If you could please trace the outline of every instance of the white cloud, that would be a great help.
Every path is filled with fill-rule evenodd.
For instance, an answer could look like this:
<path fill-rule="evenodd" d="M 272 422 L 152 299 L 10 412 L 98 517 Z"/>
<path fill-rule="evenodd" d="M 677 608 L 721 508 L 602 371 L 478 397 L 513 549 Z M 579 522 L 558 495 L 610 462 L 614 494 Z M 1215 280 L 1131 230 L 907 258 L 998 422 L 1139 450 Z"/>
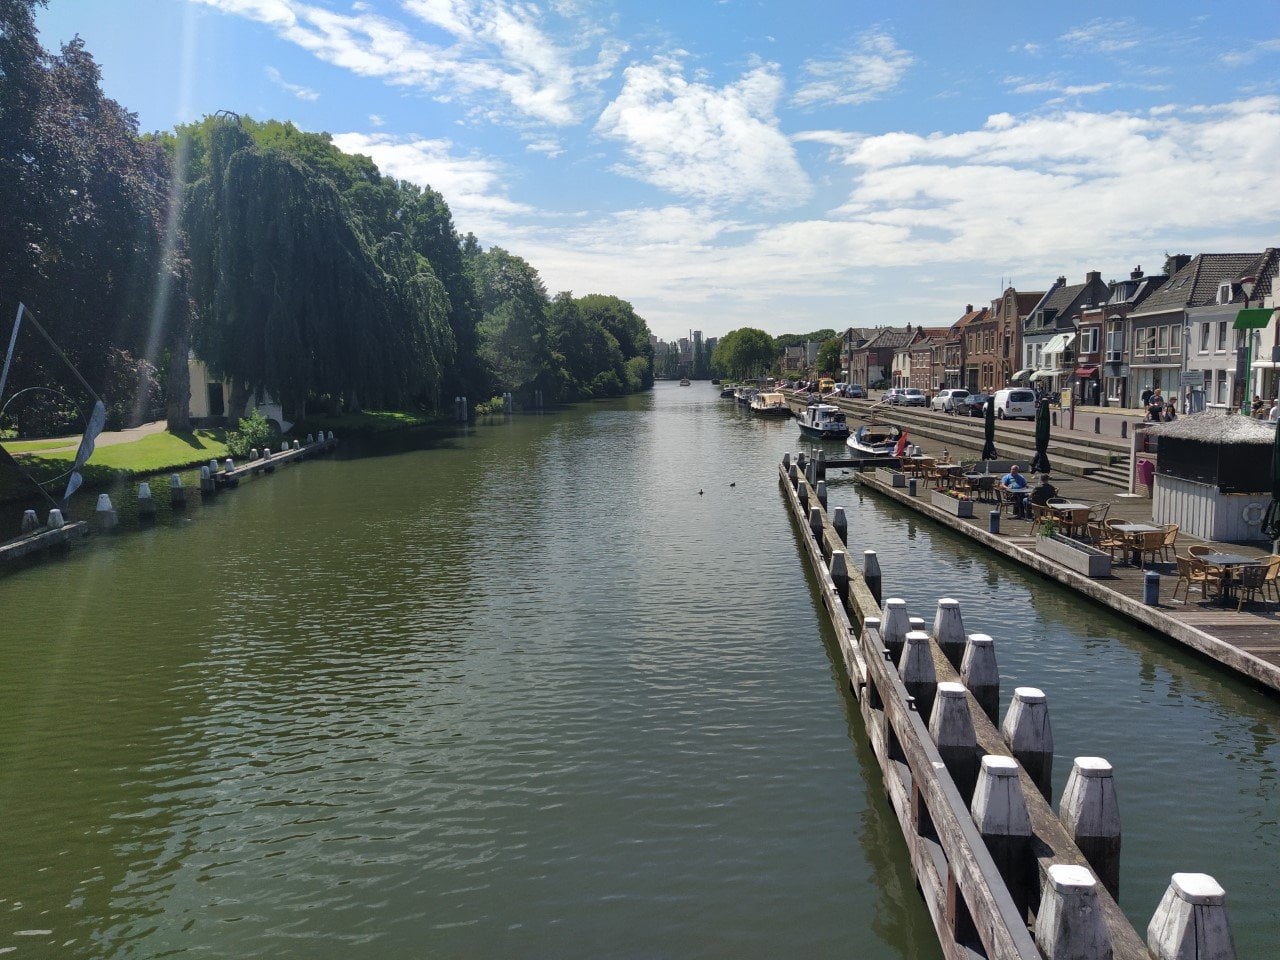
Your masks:
<path fill-rule="evenodd" d="M 621 141 L 631 164 L 617 169 L 677 195 L 707 202 L 744 202 L 769 208 L 805 201 L 812 188 L 786 136 L 780 131 L 775 110 L 784 86 L 776 64 L 757 65 L 735 82 L 722 87 L 686 80 L 681 62 L 674 57 L 659 57 L 651 62 L 626 68 L 622 92 L 603 111 L 595 129 L 603 136 Z"/>
<path fill-rule="evenodd" d="M 809 60 L 802 67 L 808 79 L 797 91 L 791 100 L 799 107 L 822 103 L 853 105 L 869 102 L 880 98 L 896 89 L 915 58 L 907 51 L 899 48 L 891 36 L 881 30 L 872 30 L 858 38 L 852 51 L 835 60 Z"/>
<path fill-rule="evenodd" d="M 1245 49 L 1229 51 L 1220 57 L 1220 62 L 1229 67 L 1239 67 L 1253 62 L 1263 55 L 1269 53 L 1280 52 L 1280 37 L 1256 42 Z"/>
<path fill-rule="evenodd" d="M 301 100 L 314 101 L 318 99 L 320 95 L 317 91 L 299 84 L 292 83 L 285 80 L 278 69 L 272 66 L 266 66 L 264 71 L 269 80 L 276 86 Z"/>
<path fill-rule="evenodd" d="M 558 157 L 564 153 L 564 149 L 560 142 L 553 138 L 544 138 L 529 142 L 526 146 L 526 151 L 545 155 L 550 158 Z"/>
<path fill-rule="evenodd" d="M 459 230 L 483 234 L 502 228 L 508 217 L 531 213 L 531 207 L 508 199 L 502 186 L 509 173 L 497 160 L 481 157 L 462 157 L 454 155 L 452 142 L 444 139 L 402 138 L 387 134 L 367 134 L 352 132 L 333 135 L 333 144 L 343 151 L 370 156 L 384 174 L 432 188 L 441 193 L 450 207 Z"/>
<path fill-rule="evenodd" d="M 446 34 L 442 42 L 424 40 L 402 23 L 375 13 L 364 4 L 356 4 L 348 14 L 302 0 L 192 0 L 267 25 L 282 38 L 307 50 L 322 60 L 360 75 L 428 92 L 445 99 L 457 94 L 481 100 L 483 113 L 492 119 L 505 119 L 513 112 L 519 119 L 564 126 L 581 120 L 600 84 L 611 75 L 626 46 L 601 36 L 598 29 L 574 20 L 563 29 L 573 34 L 571 42 L 558 43 L 545 27 L 543 14 L 534 5 L 508 0 L 404 0 L 403 7 L 428 26 Z"/>
<path fill-rule="evenodd" d="M 1128 18 L 1120 19 L 1095 18 L 1087 23 L 1067 31 L 1059 39 L 1069 46 L 1094 52 L 1115 53 L 1135 47 L 1141 42 L 1139 29 L 1133 20 Z"/>
<path fill-rule="evenodd" d="M 371 125 L 376 128 L 384 126 L 386 121 L 380 114 L 369 114 L 368 119 Z"/>

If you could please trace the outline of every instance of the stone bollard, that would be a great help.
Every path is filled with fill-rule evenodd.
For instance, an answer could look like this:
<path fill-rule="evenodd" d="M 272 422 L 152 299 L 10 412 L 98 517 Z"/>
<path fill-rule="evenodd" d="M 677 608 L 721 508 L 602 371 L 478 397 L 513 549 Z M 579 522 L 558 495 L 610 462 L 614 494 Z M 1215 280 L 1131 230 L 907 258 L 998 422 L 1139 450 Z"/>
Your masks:
<path fill-rule="evenodd" d="M 1053 754 L 1053 740 L 1046 695 L 1039 688 L 1017 687 L 1002 724 L 1002 733 L 1014 757 L 1022 764 L 1045 799 L 1049 801 Z"/>
<path fill-rule="evenodd" d="M 235 468 L 234 462 L 231 457 L 227 457 L 225 461 L 225 473 L 231 473 Z"/>
<path fill-rule="evenodd" d="M 882 637 L 884 645 L 888 650 L 890 660 L 896 664 L 900 659 L 906 640 L 906 635 L 909 631 L 909 622 L 905 600 L 898 598 L 889 598 L 883 605 L 883 618 Z"/>
<path fill-rule="evenodd" d="M 56 508 L 50 510 L 48 517 L 47 526 L 50 530 L 62 528 L 65 524 L 65 520 L 61 510 Z"/>
<path fill-rule="evenodd" d="M 250 448 L 249 459 L 251 461 L 255 461 L 259 459 L 259 452 L 257 448 Z"/>
<path fill-rule="evenodd" d="M 817 498 L 823 509 L 827 509 L 828 498 L 827 485 L 825 480 L 819 480 L 817 484 L 816 491 Z"/>
<path fill-rule="evenodd" d="M 272 452 L 269 446 L 264 446 L 262 453 L 262 458 L 265 460 L 269 460 L 272 456 Z"/>
<path fill-rule="evenodd" d="M 287 453 L 290 449 L 290 443 L 286 440 L 282 442 L 281 447 L 280 453 L 283 454 Z"/>
<path fill-rule="evenodd" d="M 1147 570 L 1144 574 L 1144 604 L 1150 606 L 1159 606 L 1159 601 L 1160 584 L 1161 578 L 1159 572 L 1154 570 Z"/>
<path fill-rule="evenodd" d="M 118 522 L 118 516 L 107 493 L 103 493 L 98 496 L 95 514 L 99 529 L 105 532 L 109 532 L 115 528 Z"/>
<path fill-rule="evenodd" d="M 1094 429 L 1095 434 L 1100 434 L 1100 417 L 1095 416 L 1095 420 Z"/>
<path fill-rule="evenodd" d="M 996 535 L 1000 534 L 1000 513 L 998 509 L 989 511 L 988 518 L 989 533 Z"/>
<path fill-rule="evenodd" d="M 1148 946 L 1156 960 L 1234 960 L 1236 953 L 1225 902 L 1225 892 L 1212 876 L 1200 873 L 1175 873 L 1148 927 L 1147 936 Z"/>
<path fill-rule="evenodd" d="M 213 478 L 213 472 L 209 465 L 201 466 L 200 477 L 200 489 L 202 493 L 213 493 L 215 490 L 215 482 Z"/>
<path fill-rule="evenodd" d="M 971 804 L 977 779 L 980 759 L 977 749 L 975 732 L 964 685 L 956 682 L 942 682 L 937 685 L 936 696 L 928 725 L 930 734 L 946 767 L 966 804 Z"/>
<path fill-rule="evenodd" d="M 1105 917 L 1097 896 L 1097 881 L 1087 867 L 1070 864 L 1053 864 L 1047 869 L 1048 876 L 1042 890 L 1034 931 L 1035 942 L 1049 960 L 1111 960 L 1113 952 Z"/>
<path fill-rule="evenodd" d="M 842 543 L 847 546 L 848 542 L 848 526 L 845 508 L 837 506 L 832 512 L 832 520 L 834 529 Z"/>
<path fill-rule="evenodd" d="M 869 590 L 878 605 L 882 604 L 882 576 L 877 554 L 875 550 L 864 550 L 864 568 L 863 575 Z"/>
<path fill-rule="evenodd" d="M 21 524 L 21 533 L 28 534 L 35 532 L 40 526 L 37 514 L 34 509 L 27 509 L 24 512 Z"/>
<path fill-rule="evenodd" d="M 928 633 L 922 630 L 911 630 L 906 634 L 905 643 L 899 664 L 899 672 L 907 693 L 915 699 L 916 708 L 927 724 L 931 715 L 936 695 L 937 681 L 931 642 Z"/>
<path fill-rule="evenodd" d="M 212 459 L 209 461 L 208 468 L 211 475 L 216 475 L 219 469 L 216 459 Z"/>
<path fill-rule="evenodd" d="M 808 523 L 811 531 L 820 548 L 823 542 L 823 523 L 821 510 L 817 506 L 810 508 L 808 515 Z"/>
<path fill-rule="evenodd" d="M 833 549 L 829 566 L 829 571 L 841 601 L 847 605 L 849 593 L 849 575 L 846 552 Z"/>
<path fill-rule="evenodd" d="M 138 489 L 138 509 L 140 519 L 153 519 L 156 512 L 156 506 L 152 494 L 149 483 L 145 482 L 140 482 Z"/>
<path fill-rule="evenodd" d="M 789 468 L 788 474 L 789 480 L 793 489 L 798 489 L 800 476 L 798 466 L 793 463 Z"/>
<path fill-rule="evenodd" d="M 966 648 L 966 640 L 960 608 L 959 601 L 951 598 L 943 598 L 938 601 L 933 625 L 932 634 L 944 654 L 954 667 L 959 668 Z"/>
<path fill-rule="evenodd" d="M 296 439 L 292 441 L 292 449 L 296 451 L 301 449 L 301 444 L 299 440 Z"/>
<path fill-rule="evenodd" d="M 1127 438 L 1128 433 L 1127 426 L 1127 421 L 1123 419 L 1121 421 L 1121 438 L 1123 439 Z"/>
<path fill-rule="evenodd" d="M 176 507 L 185 506 L 186 502 L 186 492 L 182 485 L 180 474 L 174 473 L 169 477 L 170 498 L 171 506 Z"/>
<path fill-rule="evenodd" d="M 1037 868 L 1030 848 L 1031 826 L 1016 760 L 1005 756 L 985 754 L 982 758 L 971 804 L 973 818 L 1021 916 L 1025 916 L 1031 904 L 1033 892 L 1037 889 Z"/>
<path fill-rule="evenodd" d="M 999 724 L 999 701 L 1000 679 L 992 638 L 988 635 L 976 633 L 968 637 L 960 667 L 960 674 L 962 681 L 973 695 L 979 706 L 995 726 Z"/>
<path fill-rule="evenodd" d="M 1100 757 L 1076 757 L 1059 805 L 1059 817 L 1099 879 L 1114 899 L 1119 900 L 1119 874 L 1121 843 L 1121 825 L 1111 763 Z"/>

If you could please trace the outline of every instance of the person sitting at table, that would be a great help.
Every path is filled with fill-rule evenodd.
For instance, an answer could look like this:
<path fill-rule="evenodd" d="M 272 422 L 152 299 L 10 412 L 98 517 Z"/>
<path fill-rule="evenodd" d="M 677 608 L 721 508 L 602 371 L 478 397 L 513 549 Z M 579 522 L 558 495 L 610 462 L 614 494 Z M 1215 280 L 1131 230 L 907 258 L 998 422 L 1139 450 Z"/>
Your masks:
<path fill-rule="evenodd" d="M 1026 519 L 1027 480 L 1021 473 L 1019 465 L 1015 464 L 1010 467 L 1010 472 L 1003 476 L 1000 483 L 1001 488 L 1011 501 L 1014 518 Z"/>
<path fill-rule="evenodd" d="M 1042 475 L 1039 483 L 1030 494 L 1027 501 L 1042 507 L 1046 506 L 1049 500 L 1058 496 L 1058 490 L 1051 484 L 1049 475 Z"/>

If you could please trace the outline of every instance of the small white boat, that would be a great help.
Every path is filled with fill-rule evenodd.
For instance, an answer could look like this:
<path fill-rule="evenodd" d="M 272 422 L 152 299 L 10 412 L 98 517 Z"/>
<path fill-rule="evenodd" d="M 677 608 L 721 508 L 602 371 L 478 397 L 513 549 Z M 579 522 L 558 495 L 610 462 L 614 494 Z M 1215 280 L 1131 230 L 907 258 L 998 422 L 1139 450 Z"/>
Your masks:
<path fill-rule="evenodd" d="M 848 438 L 849 430 L 844 413 L 835 406 L 826 404 L 811 404 L 798 417 L 798 425 L 803 435 L 820 440 Z"/>
<path fill-rule="evenodd" d="M 846 441 L 846 445 L 857 454 L 868 457 L 892 457 L 903 432 L 899 427 L 891 425 L 862 425 Z"/>
<path fill-rule="evenodd" d="M 688 378 L 682 378 L 679 383 L 680 386 L 689 386 L 692 384 Z"/>

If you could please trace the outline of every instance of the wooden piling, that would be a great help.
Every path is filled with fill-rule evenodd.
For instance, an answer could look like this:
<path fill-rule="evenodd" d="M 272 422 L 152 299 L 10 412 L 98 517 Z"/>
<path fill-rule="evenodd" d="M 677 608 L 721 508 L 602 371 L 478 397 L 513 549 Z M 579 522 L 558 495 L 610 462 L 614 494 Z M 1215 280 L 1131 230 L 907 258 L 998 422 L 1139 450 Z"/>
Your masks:
<path fill-rule="evenodd" d="M 825 511 L 828 504 L 828 494 L 826 480 L 818 480 L 816 490 L 816 495 L 819 502 Z"/>
<path fill-rule="evenodd" d="M 847 546 L 848 542 L 848 528 L 846 512 L 844 507 L 837 506 L 832 512 L 832 520 L 835 531 L 841 542 Z"/>
<path fill-rule="evenodd" d="M 951 597 L 938 600 L 932 632 L 933 637 L 946 657 L 955 667 L 959 668 L 966 648 L 966 640 L 959 602 Z"/>
<path fill-rule="evenodd" d="M 1037 880 L 1030 848 L 1031 824 L 1016 761 L 1008 756 L 984 755 L 981 760 L 971 806 L 974 821 L 1021 915 L 1025 917 L 1032 902 Z"/>
<path fill-rule="evenodd" d="M 1048 960 L 1112 960 L 1113 950 L 1103 912 L 1098 901 L 1098 882 L 1087 867 L 1069 864 L 1056 864 L 1048 868 L 1048 877 L 1042 891 L 1035 926 L 1035 940 Z"/>
<path fill-rule="evenodd" d="M 1059 805 L 1059 817 L 1098 878 L 1114 899 L 1119 900 L 1120 853 L 1121 849 L 1121 824 L 1111 763 L 1100 757 L 1076 757 Z"/>
<path fill-rule="evenodd" d="M 929 718 L 929 732 L 947 769 L 966 804 L 972 803 L 980 762 L 972 719 L 964 686 L 959 683 L 947 681 L 938 684 L 932 711 Z"/>
<path fill-rule="evenodd" d="M 27 509 L 24 512 L 21 524 L 21 533 L 26 534 L 32 533 L 39 529 L 40 525 L 38 517 L 34 509 Z"/>
<path fill-rule="evenodd" d="M 999 703 L 1000 677 L 992 638 L 984 633 L 969 634 L 961 662 L 960 673 L 962 681 L 972 694 L 983 712 L 993 724 L 999 724 Z"/>
<path fill-rule="evenodd" d="M 914 698 L 917 710 L 927 721 L 932 712 L 936 693 L 937 681 L 929 635 L 920 629 L 907 632 L 899 663 L 899 672 L 907 692 Z"/>
<path fill-rule="evenodd" d="M 1229 918 L 1225 905 L 1225 892 L 1212 876 L 1200 873 L 1175 873 L 1148 927 L 1148 945 L 1155 960 L 1235 960 L 1236 954 Z"/>
<path fill-rule="evenodd" d="M 831 556 L 829 567 L 830 574 L 842 602 L 847 604 L 849 589 L 849 573 L 846 552 L 839 550 L 833 550 Z"/>
<path fill-rule="evenodd" d="M 863 554 L 864 558 L 863 577 L 877 605 L 882 604 L 882 576 L 877 554 L 875 550 L 864 550 Z"/>
<path fill-rule="evenodd" d="M 1003 736 L 1013 755 L 1023 766 L 1046 800 L 1050 798 L 1053 754 L 1053 739 L 1046 696 L 1041 689 L 1030 687 L 1017 687 L 1001 728 Z"/>
<path fill-rule="evenodd" d="M 898 598 L 890 598 L 884 602 L 882 636 L 884 645 L 889 652 L 889 659 L 896 664 L 899 660 L 906 641 L 906 635 L 909 630 L 909 622 L 905 600 Z"/>

